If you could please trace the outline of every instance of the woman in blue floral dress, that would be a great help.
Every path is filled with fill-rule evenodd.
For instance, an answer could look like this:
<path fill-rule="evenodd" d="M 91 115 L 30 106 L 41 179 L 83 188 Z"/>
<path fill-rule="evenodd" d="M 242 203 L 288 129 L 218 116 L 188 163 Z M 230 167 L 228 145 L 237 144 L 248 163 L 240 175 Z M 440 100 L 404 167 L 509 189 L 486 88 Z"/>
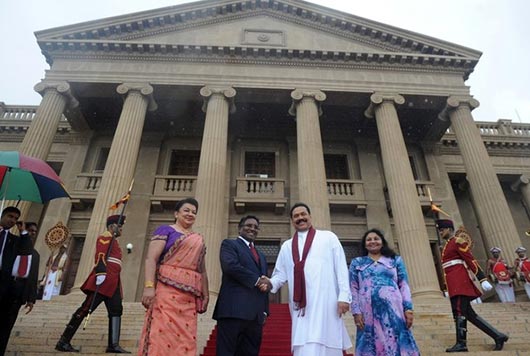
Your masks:
<path fill-rule="evenodd" d="M 355 356 L 414 356 L 420 353 L 411 331 L 413 320 L 413 307 L 406 269 L 402 258 L 389 248 L 381 230 L 371 229 L 364 234 L 361 244 L 361 256 L 353 259 L 349 268 L 350 284 L 352 295 L 352 301 L 351 308 L 357 328 Z"/>

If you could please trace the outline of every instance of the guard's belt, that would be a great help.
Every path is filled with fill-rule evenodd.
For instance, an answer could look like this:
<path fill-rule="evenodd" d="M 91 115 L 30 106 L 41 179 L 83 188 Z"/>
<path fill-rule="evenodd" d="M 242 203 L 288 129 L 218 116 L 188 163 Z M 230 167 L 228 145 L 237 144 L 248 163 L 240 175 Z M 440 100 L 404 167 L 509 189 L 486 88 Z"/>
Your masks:
<path fill-rule="evenodd" d="M 442 268 L 445 269 L 452 266 L 459 264 L 464 264 L 465 266 L 465 261 L 461 259 L 453 259 L 455 260 L 448 261 L 442 264 Z"/>

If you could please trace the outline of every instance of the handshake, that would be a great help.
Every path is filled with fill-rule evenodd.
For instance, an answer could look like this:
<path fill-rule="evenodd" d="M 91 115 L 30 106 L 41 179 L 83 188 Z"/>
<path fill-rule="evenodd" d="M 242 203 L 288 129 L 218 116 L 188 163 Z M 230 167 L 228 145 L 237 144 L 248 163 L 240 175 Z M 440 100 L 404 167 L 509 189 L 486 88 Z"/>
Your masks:
<path fill-rule="evenodd" d="M 264 275 L 260 277 L 257 282 L 256 285 L 260 290 L 262 292 L 270 292 L 270 291 L 272 288 L 272 284 L 270 280 L 267 276 Z"/>

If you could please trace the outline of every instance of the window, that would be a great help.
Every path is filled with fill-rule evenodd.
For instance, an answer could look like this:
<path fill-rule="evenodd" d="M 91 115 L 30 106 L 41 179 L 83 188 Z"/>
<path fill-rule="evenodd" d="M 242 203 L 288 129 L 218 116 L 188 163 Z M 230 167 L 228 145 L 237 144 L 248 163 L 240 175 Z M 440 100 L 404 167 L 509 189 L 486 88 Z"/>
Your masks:
<path fill-rule="evenodd" d="M 63 164 L 63 162 L 46 162 L 54 171 L 59 177 Z"/>
<path fill-rule="evenodd" d="M 361 241 L 341 241 L 346 258 L 347 265 L 348 263 L 352 261 L 352 259 L 356 257 L 361 256 Z"/>
<path fill-rule="evenodd" d="M 200 155 L 200 150 L 173 150 L 171 154 L 170 166 L 168 174 L 171 175 L 193 176 L 197 176 L 198 174 Z"/>
<path fill-rule="evenodd" d="M 245 175 L 266 175 L 268 178 L 275 177 L 275 152 L 245 152 Z"/>
<path fill-rule="evenodd" d="M 94 170 L 94 172 L 103 172 L 104 169 L 107 161 L 110 150 L 110 147 L 101 147 L 99 151 L 97 161 Z"/>
<path fill-rule="evenodd" d="M 324 159 L 326 174 L 326 179 L 344 179 L 346 180 L 350 178 L 348 167 L 348 160 L 346 155 L 334 154 L 324 154 Z"/>

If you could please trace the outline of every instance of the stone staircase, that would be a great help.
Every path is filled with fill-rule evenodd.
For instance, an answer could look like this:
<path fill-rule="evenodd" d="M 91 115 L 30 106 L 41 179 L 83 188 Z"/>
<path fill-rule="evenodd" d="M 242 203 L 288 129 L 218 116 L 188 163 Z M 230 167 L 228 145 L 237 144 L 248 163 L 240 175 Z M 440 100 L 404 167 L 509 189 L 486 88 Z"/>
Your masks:
<path fill-rule="evenodd" d="M 83 299 L 83 294 L 74 293 L 67 296 L 60 296 L 49 302 L 38 301 L 32 312 L 26 316 L 22 311 L 13 330 L 6 356 L 32 356 L 65 355 L 54 350 L 54 346 L 70 317 Z M 468 355 L 530 355 L 530 302 L 526 301 L 513 304 L 487 303 L 473 306 L 478 314 L 504 333 L 509 334 L 510 338 L 503 351 L 492 352 L 493 342 L 490 338 L 468 323 Z M 455 341 L 455 333 L 448 299 L 441 299 L 415 302 L 415 315 L 414 334 L 423 355 L 446 355 L 445 348 L 453 345 Z M 79 329 L 71 343 L 80 348 L 83 355 L 109 355 L 104 353 L 107 343 L 107 319 L 105 306 L 101 305 L 93 315 L 86 330 Z M 145 312 L 140 303 L 124 303 L 124 311 L 121 341 L 121 346 L 136 354 Z M 216 298 L 212 298 L 208 313 L 199 316 L 198 354 L 202 353 L 215 324 L 211 317 Z M 355 341 L 355 328 L 352 316 L 348 315 L 345 321 L 354 344 Z"/>
<path fill-rule="evenodd" d="M 31 314 L 25 315 L 22 309 L 11 334 L 10 342 L 7 348 L 6 356 L 31 356 L 68 355 L 69 353 L 58 352 L 54 350 L 55 345 L 74 311 L 79 307 L 84 299 L 84 294 L 78 292 L 67 295 L 55 297 L 52 301 L 37 301 Z M 86 330 L 82 330 L 83 323 L 72 340 L 72 345 L 80 350 L 82 355 L 110 355 L 104 352 L 107 346 L 108 322 L 106 309 L 103 302 L 92 315 Z M 124 309 L 122 322 L 120 346 L 136 355 L 139 340 L 144 321 L 145 309 L 139 302 L 127 302 L 123 304 Z M 198 350 L 202 351 L 211 332 L 215 325 L 215 321 L 210 318 L 216 301 L 213 297 L 208 312 L 199 316 L 198 335 Z"/>
<path fill-rule="evenodd" d="M 491 303 L 473 304 L 473 309 L 482 317 L 497 329 L 509 335 L 510 339 L 505 345 L 502 351 L 493 352 L 494 343 L 492 339 L 468 322 L 467 342 L 469 351 L 466 355 L 530 355 L 530 343 L 527 342 L 530 329 L 530 302 L 520 302 L 512 304 Z M 445 349 L 455 344 L 455 332 L 449 300 L 445 299 L 435 299 L 437 300 L 415 302 L 414 336 L 420 348 L 422 355 L 447 355 Z"/>

